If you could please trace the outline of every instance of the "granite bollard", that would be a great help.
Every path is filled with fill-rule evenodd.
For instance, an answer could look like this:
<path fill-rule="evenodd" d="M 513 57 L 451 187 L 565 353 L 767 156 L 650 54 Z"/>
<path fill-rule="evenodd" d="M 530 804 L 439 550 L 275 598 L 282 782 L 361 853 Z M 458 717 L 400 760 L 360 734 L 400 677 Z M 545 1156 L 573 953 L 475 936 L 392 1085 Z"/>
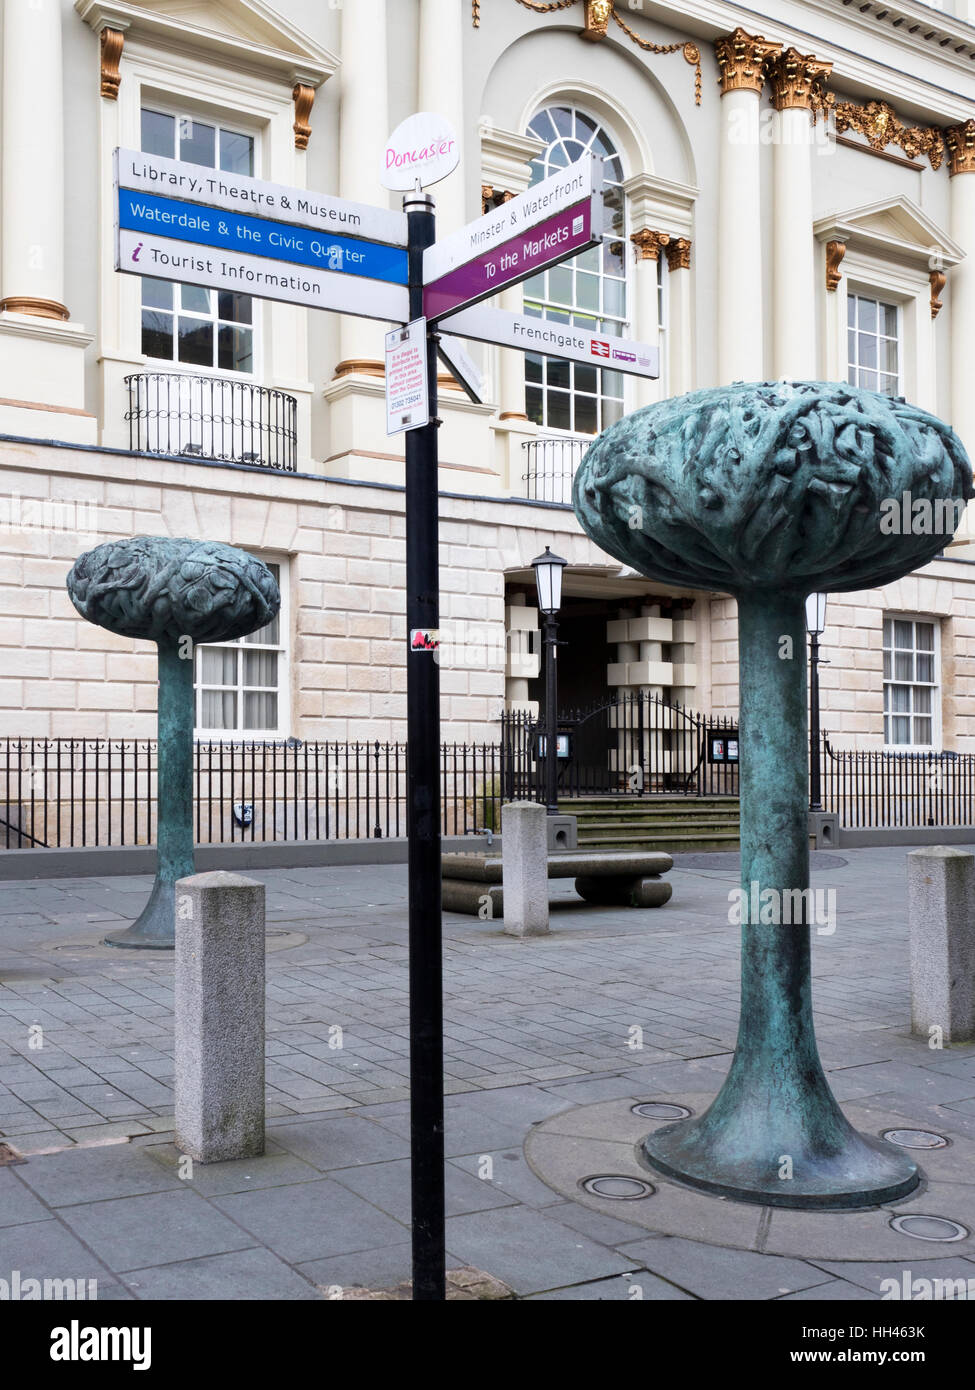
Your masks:
<path fill-rule="evenodd" d="M 931 846 L 908 853 L 908 873 L 912 1033 L 930 1039 L 933 1029 L 940 1029 L 939 1041 L 954 1043 L 975 1040 L 975 855 L 952 847 Z"/>
<path fill-rule="evenodd" d="M 265 1149 L 265 886 L 235 873 L 220 871 L 184 877 L 175 884 L 176 947 L 175 952 L 175 1147 L 203 1163 L 259 1156 Z"/>
<path fill-rule="evenodd" d="M 535 802 L 509 802 L 502 807 L 502 848 L 504 904 L 503 911 L 504 933 L 517 936 L 533 936 L 547 934 L 549 930 L 547 814 L 545 807 Z"/>

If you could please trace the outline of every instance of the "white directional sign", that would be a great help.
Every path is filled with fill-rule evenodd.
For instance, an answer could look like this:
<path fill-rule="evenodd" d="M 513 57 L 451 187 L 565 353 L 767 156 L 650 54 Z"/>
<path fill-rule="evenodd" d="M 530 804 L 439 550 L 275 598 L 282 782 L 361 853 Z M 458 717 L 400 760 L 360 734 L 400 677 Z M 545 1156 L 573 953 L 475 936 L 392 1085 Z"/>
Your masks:
<path fill-rule="evenodd" d="M 559 357 L 647 378 L 657 378 L 659 374 L 659 351 L 657 347 L 606 334 L 560 324 L 554 321 L 477 305 L 446 317 L 441 322 L 441 328 L 463 337 L 545 355 Z"/>
<path fill-rule="evenodd" d="M 338 233 L 351 237 L 405 248 L 407 243 L 407 219 L 404 213 L 353 202 L 299 188 L 282 185 L 182 161 L 120 148 L 116 150 L 116 184 L 120 188 L 191 202 L 238 213 L 288 222 L 330 235 Z"/>
<path fill-rule="evenodd" d="M 602 161 L 589 155 L 561 172 L 551 187 L 541 184 L 471 224 L 452 240 L 454 251 L 446 257 L 453 267 L 444 271 L 436 256 L 441 247 L 434 245 L 424 253 L 424 308 L 427 318 L 438 319 L 466 307 L 600 242 L 603 223 L 602 184 Z M 496 220 L 507 211 L 510 222 Z"/>
<path fill-rule="evenodd" d="M 429 387 L 427 367 L 427 322 L 421 318 L 387 334 L 385 341 L 385 365 L 387 436 L 429 424 Z"/>
<path fill-rule="evenodd" d="M 484 388 L 483 375 L 464 347 L 459 338 L 446 334 L 439 334 L 438 354 L 472 401 L 483 404 L 483 394 Z"/>
<path fill-rule="evenodd" d="M 406 286 L 267 259 L 260 256 L 211 249 L 165 237 L 122 229 L 118 231 L 115 269 L 127 273 L 246 293 L 256 297 L 404 324 L 409 318 L 409 298 Z"/>
<path fill-rule="evenodd" d="M 424 252 L 424 283 L 430 283 L 459 266 L 487 252 L 571 206 L 602 191 L 602 161 L 591 155 L 573 163 L 434 244 Z"/>

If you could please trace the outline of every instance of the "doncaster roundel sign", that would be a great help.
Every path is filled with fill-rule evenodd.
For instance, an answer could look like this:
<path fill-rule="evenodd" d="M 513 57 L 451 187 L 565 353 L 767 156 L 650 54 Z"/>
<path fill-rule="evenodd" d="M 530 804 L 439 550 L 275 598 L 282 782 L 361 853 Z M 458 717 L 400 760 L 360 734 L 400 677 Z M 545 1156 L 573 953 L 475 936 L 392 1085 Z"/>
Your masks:
<path fill-rule="evenodd" d="M 445 118 L 434 113 L 420 112 L 409 117 L 400 124 L 389 138 L 383 152 L 380 180 L 387 189 L 406 191 L 435 184 L 448 175 L 459 164 L 460 154 L 457 132 Z"/>

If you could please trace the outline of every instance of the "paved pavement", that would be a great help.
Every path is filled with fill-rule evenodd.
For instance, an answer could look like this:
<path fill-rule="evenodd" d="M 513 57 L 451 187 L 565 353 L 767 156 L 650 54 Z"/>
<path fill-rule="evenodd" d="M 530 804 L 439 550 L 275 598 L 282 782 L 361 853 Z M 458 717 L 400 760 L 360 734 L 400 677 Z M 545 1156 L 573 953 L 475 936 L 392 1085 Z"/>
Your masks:
<path fill-rule="evenodd" d="M 150 887 L 148 877 L 29 881 L 0 885 L 0 1138 L 27 1160 L 0 1167 L 0 1277 L 98 1279 L 98 1298 L 339 1298 L 354 1285 L 386 1287 L 409 1275 L 408 1064 L 405 866 L 255 871 L 268 888 L 268 1153 L 260 1160 L 183 1168 L 172 1144 L 172 959 L 165 954 L 120 952 L 99 945 L 102 935 L 138 916 Z M 738 883 L 732 856 L 677 860 L 672 903 L 653 912 L 591 908 L 560 884 L 551 937 L 524 941 L 504 937 L 496 923 L 445 915 L 448 1246 L 451 1265 L 485 1270 L 523 1299 L 876 1299 L 881 1280 L 904 1272 L 975 1280 L 975 1248 L 967 1238 L 946 1245 L 890 1233 L 891 1212 L 849 1216 L 777 1214 L 676 1189 L 633 1202 L 594 1197 L 579 1190 L 575 1168 L 597 1160 L 579 1136 L 606 1140 L 606 1163 L 633 1149 L 631 1103 L 664 1098 L 705 1105 L 728 1067 L 737 1020 L 738 931 L 728 924 L 728 891 Z M 857 1108 L 856 1123 L 912 1124 L 952 1138 L 952 1146 L 920 1160 L 933 1175 L 910 1209 L 959 1219 L 975 1207 L 974 1166 L 962 1160 L 975 1136 L 975 1046 L 935 1051 L 910 1035 L 904 849 L 872 849 L 814 857 L 813 886 L 836 889 L 837 931 L 814 936 L 814 998 L 821 1051 L 838 1099 Z"/>

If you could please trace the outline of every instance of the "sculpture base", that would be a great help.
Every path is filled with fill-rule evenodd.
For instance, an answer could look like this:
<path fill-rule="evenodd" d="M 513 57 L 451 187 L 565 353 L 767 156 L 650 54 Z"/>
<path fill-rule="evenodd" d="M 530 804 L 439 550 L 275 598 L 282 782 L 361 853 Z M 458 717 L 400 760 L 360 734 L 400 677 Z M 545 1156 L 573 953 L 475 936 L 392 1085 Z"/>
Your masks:
<path fill-rule="evenodd" d="M 104 945 L 132 949 L 175 950 L 175 883 L 161 880 L 157 877 L 145 909 L 129 928 L 104 937 Z"/>
<path fill-rule="evenodd" d="M 917 1187 L 922 1174 L 907 1154 L 886 1142 L 851 1129 L 842 1147 L 817 1151 L 813 1145 L 773 1145 L 782 1151 L 769 1160 L 767 1145 L 764 1153 L 746 1152 L 733 1154 L 724 1152 L 720 1134 L 709 1129 L 706 1114 L 696 1120 L 669 1125 L 654 1132 L 643 1141 L 642 1151 L 648 1163 L 662 1173 L 703 1191 L 738 1201 L 785 1208 L 826 1210 L 874 1207 L 901 1199 Z"/>

